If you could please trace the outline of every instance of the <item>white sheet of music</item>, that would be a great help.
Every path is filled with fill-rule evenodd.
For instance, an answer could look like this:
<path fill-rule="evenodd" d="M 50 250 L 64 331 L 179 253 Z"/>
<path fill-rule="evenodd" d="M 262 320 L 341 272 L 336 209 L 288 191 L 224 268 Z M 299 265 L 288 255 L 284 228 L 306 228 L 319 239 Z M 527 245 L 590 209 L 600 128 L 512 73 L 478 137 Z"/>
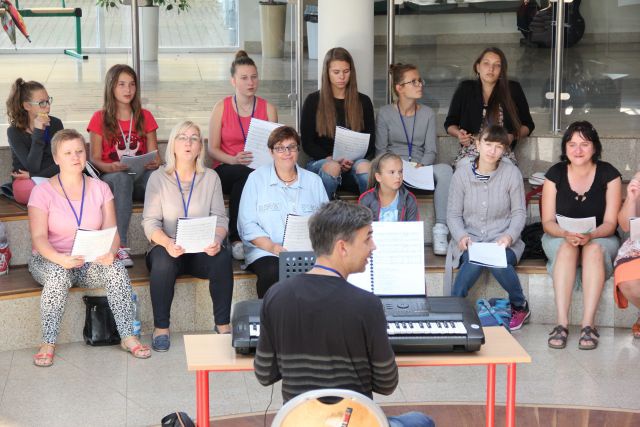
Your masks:
<path fill-rule="evenodd" d="M 353 161 L 361 159 L 366 155 L 369 146 L 370 134 L 357 132 L 338 126 L 336 128 L 334 142 L 333 159 L 347 159 Z"/>
<path fill-rule="evenodd" d="M 567 217 L 562 215 L 556 214 L 557 224 L 564 230 L 574 233 L 589 233 L 595 230 L 596 226 L 596 220 L 595 216 L 590 217 L 586 218 L 575 218 Z"/>
<path fill-rule="evenodd" d="M 433 174 L 433 166 L 414 167 L 416 165 L 403 159 L 403 180 L 408 185 L 415 188 L 427 190 L 434 190 L 435 186 Z"/>
<path fill-rule="evenodd" d="M 35 177 L 31 177 L 31 180 L 36 184 L 34 185 L 38 185 L 44 182 L 48 181 L 49 178 L 42 177 L 38 177 L 34 176 Z"/>
<path fill-rule="evenodd" d="M 290 251 L 313 251 L 309 235 L 308 223 L 310 216 L 306 216 L 287 214 L 286 225 L 284 234 L 283 247 Z"/>
<path fill-rule="evenodd" d="M 71 253 L 72 256 L 84 256 L 85 262 L 91 262 L 109 252 L 111 249 L 117 228 L 115 227 L 99 230 L 94 230 L 78 229 L 76 233 Z"/>
<path fill-rule="evenodd" d="M 250 151 L 253 155 L 253 160 L 248 166 L 251 168 L 255 169 L 272 162 L 272 157 L 267 145 L 269 137 L 273 130 L 284 125 L 280 124 L 258 119 L 252 117 L 250 123 L 244 149 L 244 151 Z"/>
<path fill-rule="evenodd" d="M 630 236 L 631 240 L 633 240 L 640 241 L 640 217 L 633 217 L 635 218 L 630 218 Z"/>
<path fill-rule="evenodd" d="M 373 253 L 373 281 L 374 293 L 381 296 L 400 295 L 425 295 L 424 235 L 424 224 L 421 220 L 414 222 L 373 222 L 373 238 L 376 248 Z M 371 291 L 371 275 L 368 262 L 367 269 L 364 274 L 350 275 L 347 280 L 356 286 Z"/>
<path fill-rule="evenodd" d="M 190 218 L 182 217 L 178 219 L 178 223 L 176 235 L 176 245 L 180 246 L 185 249 L 185 253 L 197 253 L 204 252 L 204 249 L 214 243 L 215 237 L 215 230 L 217 223 L 217 216 L 211 216 L 209 217 L 198 217 Z"/>
<path fill-rule="evenodd" d="M 123 156 L 120 160 L 121 162 L 129 167 L 128 173 L 134 173 L 138 175 L 143 174 L 145 169 L 145 165 L 151 162 L 156 159 L 157 154 L 157 150 L 155 150 L 145 154 L 137 156 Z"/>
<path fill-rule="evenodd" d="M 505 247 L 496 243 L 473 242 L 468 246 L 469 262 L 479 265 L 491 267 L 506 268 L 507 264 L 506 251 Z"/>

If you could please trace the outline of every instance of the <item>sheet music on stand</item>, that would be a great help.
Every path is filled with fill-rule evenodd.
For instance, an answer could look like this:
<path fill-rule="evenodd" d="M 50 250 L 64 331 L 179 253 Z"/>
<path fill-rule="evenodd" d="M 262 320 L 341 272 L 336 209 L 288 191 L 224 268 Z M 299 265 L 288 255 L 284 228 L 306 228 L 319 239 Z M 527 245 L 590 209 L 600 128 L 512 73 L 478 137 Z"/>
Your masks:
<path fill-rule="evenodd" d="M 373 222 L 373 239 L 376 246 L 364 272 L 349 275 L 347 280 L 352 284 L 380 296 L 401 296 L 425 295 L 424 233 L 424 224 L 421 220 L 414 222 Z"/>
<path fill-rule="evenodd" d="M 292 214 L 288 214 L 286 220 L 283 241 L 283 247 L 287 249 L 287 251 L 313 251 L 309 235 L 308 223 L 310 216 L 303 216 Z"/>
<path fill-rule="evenodd" d="M 115 227 L 98 230 L 77 229 L 71 253 L 72 256 L 84 256 L 85 262 L 91 262 L 109 252 L 111 249 L 117 228 Z"/>
<path fill-rule="evenodd" d="M 370 134 L 357 132 L 351 130 L 343 127 L 337 126 L 335 132 L 333 156 L 333 159 L 345 159 L 355 161 L 364 158 L 368 149 L 370 138 Z"/>
<path fill-rule="evenodd" d="M 469 262 L 474 264 L 488 267 L 505 268 L 507 267 L 506 251 L 505 247 L 494 242 L 471 242 L 468 247 Z"/>
<path fill-rule="evenodd" d="M 176 235 L 176 245 L 180 246 L 185 249 L 185 253 L 197 253 L 204 252 L 204 249 L 213 243 L 215 239 L 215 231 L 217 223 L 217 216 L 211 216 L 207 217 L 182 217 L 178 219 Z"/>
<path fill-rule="evenodd" d="M 415 167 L 414 163 L 403 160 L 403 180 L 408 186 L 425 190 L 434 190 L 435 186 L 433 174 L 433 165 L 427 166 Z"/>
<path fill-rule="evenodd" d="M 248 166 L 254 169 L 270 163 L 272 162 L 272 157 L 267 145 L 270 134 L 277 128 L 284 125 L 263 120 L 252 117 L 250 123 L 245 144 L 244 151 L 250 151 L 253 155 L 253 160 Z"/>
<path fill-rule="evenodd" d="M 631 240 L 640 241 L 640 217 L 632 217 L 634 218 L 630 218 L 630 238 Z"/>

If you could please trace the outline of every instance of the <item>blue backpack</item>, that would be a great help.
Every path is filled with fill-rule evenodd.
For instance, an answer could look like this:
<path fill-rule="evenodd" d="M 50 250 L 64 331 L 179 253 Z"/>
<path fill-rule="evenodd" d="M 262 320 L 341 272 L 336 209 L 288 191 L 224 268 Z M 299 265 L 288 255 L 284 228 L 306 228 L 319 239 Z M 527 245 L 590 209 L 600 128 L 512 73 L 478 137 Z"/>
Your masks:
<path fill-rule="evenodd" d="M 511 318 L 511 309 L 509 300 L 504 298 L 492 298 L 488 300 L 484 299 L 478 299 L 476 302 L 476 309 L 482 326 L 504 326 L 508 331 Z"/>

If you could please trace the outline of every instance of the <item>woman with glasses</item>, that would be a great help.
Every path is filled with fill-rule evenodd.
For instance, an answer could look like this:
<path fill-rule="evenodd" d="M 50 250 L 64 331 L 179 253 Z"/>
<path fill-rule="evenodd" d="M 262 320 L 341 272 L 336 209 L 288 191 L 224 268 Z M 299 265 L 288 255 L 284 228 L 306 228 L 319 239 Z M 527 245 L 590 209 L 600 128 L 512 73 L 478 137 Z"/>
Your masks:
<path fill-rule="evenodd" d="M 604 283 L 613 273 L 613 262 L 619 247 L 619 240 L 616 234 L 617 219 L 621 204 L 621 176 L 618 170 L 609 163 L 601 161 L 602 146 L 597 132 L 588 121 L 579 121 L 571 124 L 563 134 L 561 146 L 561 162 L 554 165 L 546 172 L 541 201 L 541 216 L 544 232 L 542 246 L 549 260 L 547 268 L 553 280 L 557 318 L 557 324 L 549 335 L 548 346 L 557 350 L 566 347 L 568 337 L 569 312 L 574 289 L 582 288 L 582 327 L 577 347 L 583 351 L 597 348 L 599 335 L 594 322 Z M 592 218 L 596 228 L 581 232 L 562 227 L 558 220 L 559 215 L 570 218 Z"/>
<path fill-rule="evenodd" d="M 444 126 L 448 134 L 458 139 L 461 146 L 454 164 L 464 159 L 468 161 L 478 156 L 476 144 L 477 138 L 484 128 L 493 125 L 505 126 L 509 133 L 510 150 L 505 150 L 505 156 L 515 163 L 513 152 L 517 139 L 526 137 L 531 134 L 535 126 L 529 110 L 529 106 L 522 88 L 519 83 L 508 79 L 507 72 L 507 60 L 502 50 L 496 47 L 488 47 L 480 54 L 473 64 L 473 73 L 478 77 L 474 80 L 466 80 L 460 83 L 453 96 Z"/>
<path fill-rule="evenodd" d="M 152 171 L 160 166 L 160 158 L 158 154 L 145 165 L 142 172 L 135 173 L 121 160 L 125 156 L 140 156 L 157 150 L 157 140 L 156 131 L 158 126 L 152 114 L 141 106 L 140 95 L 138 89 L 138 78 L 133 68 L 123 64 L 116 64 L 109 69 L 105 77 L 104 100 L 103 108 L 93 114 L 86 131 L 90 132 L 91 152 L 91 162 L 102 174 L 101 179 L 107 183 L 113 192 L 115 200 L 117 225 L 121 240 L 121 247 L 118 253 L 118 257 L 126 267 L 132 267 L 133 263 L 127 248 L 128 241 L 127 237 L 132 210 L 133 200 L 143 200 L 146 184 Z"/>
<path fill-rule="evenodd" d="M 370 161 L 375 156 L 375 125 L 373 105 L 368 96 L 358 92 L 355 66 L 351 55 L 346 49 L 339 47 L 328 50 L 324 59 L 320 90 L 308 95 L 302 107 L 301 120 L 301 135 L 304 151 L 311 158 L 305 167 L 320 176 L 330 198 L 334 197 L 337 189 L 342 186 L 351 191 L 360 194 L 367 190 Z M 369 134 L 369 146 L 364 158 L 353 161 L 343 158 L 334 160 L 333 155 L 336 126 L 345 127 L 353 131 Z"/>
<path fill-rule="evenodd" d="M 435 224 L 433 228 L 433 252 L 438 255 L 445 255 L 447 250 L 447 243 L 448 229 L 446 223 L 447 202 L 453 170 L 448 164 L 436 163 L 437 152 L 436 141 L 436 116 L 432 109 L 420 102 L 423 95 L 424 81 L 421 77 L 417 67 L 411 64 L 392 64 L 390 69 L 393 85 L 393 90 L 397 99 L 395 103 L 381 107 L 376 120 L 376 155 L 390 152 L 396 154 L 409 163 L 411 167 L 433 166 L 433 175 L 435 183 L 434 203 L 435 207 Z M 411 189 L 415 194 L 426 194 L 424 190 Z"/>
<path fill-rule="evenodd" d="M 229 236 L 233 258 L 240 260 L 244 259 L 243 246 L 237 230 L 237 219 L 240 200 L 246 179 L 253 170 L 248 166 L 252 160 L 252 153 L 244 149 L 249 126 L 252 118 L 274 122 L 278 120 L 276 108 L 264 99 L 256 95 L 259 85 L 258 71 L 255 63 L 244 50 L 240 50 L 236 54 L 230 68 L 231 81 L 235 94 L 221 100 L 215 105 L 211 114 L 209 129 L 209 151 L 215 162 L 214 167 L 221 180 L 223 192 L 229 195 Z"/>
<path fill-rule="evenodd" d="M 170 314 L 176 278 L 184 273 L 203 279 L 208 279 L 215 321 L 214 330 L 219 333 L 230 333 L 230 314 L 233 284 L 233 276 L 230 253 L 223 245 L 227 235 L 228 221 L 225 211 L 220 180 L 214 171 L 204 166 L 206 148 L 202 140 L 199 126 L 189 121 L 182 121 L 171 130 L 166 150 L 166 165 L 151 174 L 146 188 L 142 226 L 151 246 L 146 255 L 146 261 L 150 274 L 150 290 L 154 319 L 152 347 L 155 351 L 167 351 L 170 346 Z M 175 241 L 178 221 L 181 217 L 195 218 L 217 216 L 215 239 L 201 253 L 185 253 L 185 249 L 177 245 Z"/>
<path fill-rule="evenodd" d="M 18 203 L 27 204 L 32 190 L 36 183 L 30 178 L 37 177 L 48 178 L 58 173 L 59 169 L 53 159 L 51 148 L 51 141 L 56 132 L 63 129 L 63 123 L 57 118 L 49 115 L 51 107 L 52 99 L 42 84 L 35 81 L 28 81 L 18 78 L 12 86 L 6 103 L 9 126 L 7 130 L 8 142 L 10 146 L 12 155 L 12 183 L 13 197 Z"/>
<path fill-rule="evenodd" d="M 315 174 L 300 168 L 297 163 L 300 146 L 300 138 L 294 128 L 283 126 L 274 130 L 269 137 L 268 144 L 273 160 L 273 164 L 262 166 L 250 174 L 245 185 L 240 204 L 238 220 L 238 229 L 244 245 L 247 268 L 257 275 L 257 297 L 262 298 L 266 292 L 278 279 L 278 255 L 288 248 L 282 247 L 287 215 L 311 216 L 328 198 L 321 179 Z"/>

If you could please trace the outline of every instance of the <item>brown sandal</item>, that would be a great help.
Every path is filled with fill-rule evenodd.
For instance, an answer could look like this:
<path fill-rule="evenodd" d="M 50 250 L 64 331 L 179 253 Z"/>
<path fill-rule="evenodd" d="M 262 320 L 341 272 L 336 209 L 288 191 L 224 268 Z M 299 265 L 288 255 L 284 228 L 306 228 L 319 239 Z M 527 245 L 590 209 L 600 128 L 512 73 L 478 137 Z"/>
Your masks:
<path fill-rule="evenodd" d="M 632 326 L 632 333 L 634 338 L 639 339 L 640 339 L 640 316 Z"/>
<path fill-rule="evenodd" d="M 53 365 L 54 360 L 55 344 L 41 344 L 41 349 L 46 346 L 48 350 L 38 353 L 33 356 L 33 364 L 38 367 L 49 367 Z"/>
<path fill-rule="evenodd" d="M 562 349 L 566 347 L 569 332 L 567 328 L 561 325 L 557 325 L 549 334 L 550 336 L 548 339 L 548 347 L 556 349 Z M 555 344 L 551 342 L 556 341 L 560 341 L 560 344 Z"/>
<path fill-rule="evenodd" d="M 598 347 L 598 342 L 599 334 L 596 328 L 589 326 L 585 326 L 581 331 L 581 335 L 579 341 L 579 349 L 584 350 L 592 350 Z"/>

